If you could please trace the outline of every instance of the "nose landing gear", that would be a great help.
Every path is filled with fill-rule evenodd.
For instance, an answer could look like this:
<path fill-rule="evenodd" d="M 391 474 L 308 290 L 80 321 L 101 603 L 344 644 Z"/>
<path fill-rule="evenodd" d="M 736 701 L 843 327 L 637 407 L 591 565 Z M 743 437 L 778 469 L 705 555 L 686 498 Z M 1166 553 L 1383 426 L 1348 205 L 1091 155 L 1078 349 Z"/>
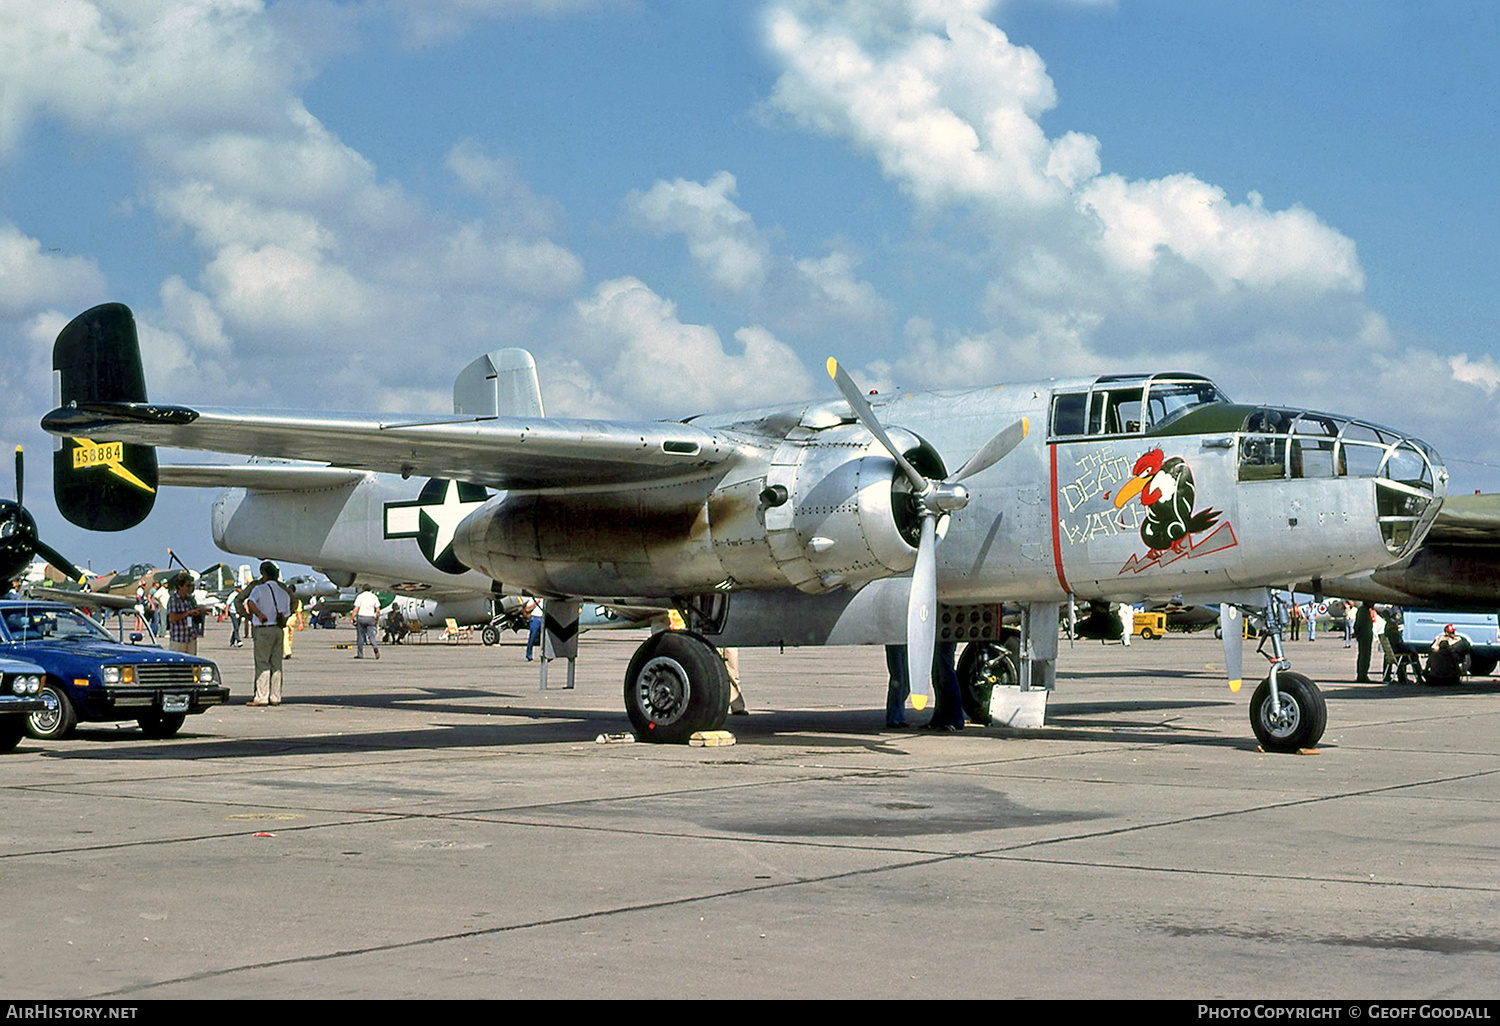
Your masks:
<path fill-rule="evenodd" d="M 1262 612 L 1265 629 L 1256 650 L 1271 662 L 1270 674 L 1259 683 L 1251 698 L 1250 715 L 1252 729 L 1262 748 L 1269 752 L 1295 752 L 1315 746 L 1323 735 L 1327 721 L 1326 702 L 1316 684 L 1305 675 L 1292 671 L 1283 649 L 1283 632 L 1287 624 L 1286 609 L 1280 599 L 1268 588 L 1265 607 Z M 1231 676 L 1238 677 L 1238 668 L 1231 667 Z M 1270 654 L 1265 651 L 1268 642 L 1271 648 Z"/>

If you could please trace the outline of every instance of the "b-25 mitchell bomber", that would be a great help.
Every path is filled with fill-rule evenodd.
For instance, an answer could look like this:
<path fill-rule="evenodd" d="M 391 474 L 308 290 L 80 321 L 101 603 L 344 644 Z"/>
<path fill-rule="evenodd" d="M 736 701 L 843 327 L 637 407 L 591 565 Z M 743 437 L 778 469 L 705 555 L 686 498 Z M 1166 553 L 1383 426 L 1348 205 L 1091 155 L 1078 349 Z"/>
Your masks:
<path fill-rule="evenodd" d="M 451 527 L 451 557 L 489 580 L 557 600 L 677 606 L 690 630 L 656 634 L 637 650 L 624 679 L 626 710 L 642 738 L 673 741 L 723 725 L 728 678 L 713 646 L 907 643 L 912 666 L 927 666 L 938 638 L 989 645 L 1000 639 L 1000 603 L 1022 606 L 1020 688 L 1047 690 L 1054 682 L 1059 609 L 1069 596 L 1104 603 L 1173 596 L 1222 605 L 1231 686 L 1239 687 L 1239 613 L 1256 610 L 1271 629 L 1272 665 L 1251 699 L 1251 726 L 1265 749 L 1291 751 L 1317 743 L 1327 720 L 1317 685 L 1291 669 L 1281 649 L 1276 584 L 1362 573 L 1401 559 L 1421 543 L 1445 495 L 1447 472 L 1430 446 L 1398 431 L 1324 413 L 1232 403 L 1210 380 L 1188 373 L 1117 375 L 867 397 L 835 362 L 828 369 L 842 397 L 670 422 L 630 422 L 487 415 L 388 416 L 315 412 L 254 412 L 148 402 L 132 314 L 125 306 L 113 303 L 82 313 L 61 332 L 53 355 L 58 405 L 41 424 L 60 439 L 54 458 L 59 509 L 80 526 L 123 530 L 149 512 L 154 481 L 155 445 L 321 462 L 331 469 L 416 475 L 499 491 L 475 501 Z M 931 682 L 913 679 L 913 704 L 924 704 Z"/>

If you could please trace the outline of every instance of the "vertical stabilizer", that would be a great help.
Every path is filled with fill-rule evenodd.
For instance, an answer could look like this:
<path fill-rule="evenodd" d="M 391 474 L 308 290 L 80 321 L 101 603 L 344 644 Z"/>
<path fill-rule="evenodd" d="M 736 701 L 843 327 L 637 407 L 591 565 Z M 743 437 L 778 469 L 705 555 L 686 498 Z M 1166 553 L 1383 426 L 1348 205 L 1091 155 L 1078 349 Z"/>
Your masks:
<path fill-rule="evenodd" d="M 154 503 L 158 474 L 154 446 L 74 438 L 59 439 L 54 452 L 54 492 L 60 512 L 74 525 L 96 531 L 119 531 L 134 526 L 146 517 Z M 106 304 L 92 308 L 72 320 L 57 337 L 53 358 L 54 398 L 56 407 L 97 403 L 146 403 L 146 388 L 134 318 L 129 308 L 121 304 Z"/>
<path fill-rule="evenodd" d="M 534 358 L 526 349 L 508 348 L 494 351 L 478 358 L 460 372 L 454 383 L 454 413 L 469 416 L 544 417 L 544 412 Z"/>

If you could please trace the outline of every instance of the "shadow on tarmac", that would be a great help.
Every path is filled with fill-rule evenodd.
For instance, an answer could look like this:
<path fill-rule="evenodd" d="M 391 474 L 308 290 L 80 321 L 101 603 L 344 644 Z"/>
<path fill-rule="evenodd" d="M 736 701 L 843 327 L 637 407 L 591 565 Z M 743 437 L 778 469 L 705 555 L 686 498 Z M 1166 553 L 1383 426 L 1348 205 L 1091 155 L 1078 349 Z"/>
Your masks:
<path fill-rule="evenodd" d="M 598 735 L 629 732 L 630 726 L 623 712 L 510 705 L 475 706 L 474 697 L 509 698 L 513 695 L 467 689 L 433 689 L 427 701 L 380 692 L 287 702 L 288 709 L 328 706 L 402 710 L 438 716 L 493 717 L 525 722 L 437 724 L 422 728 L 313 735 L 226 739 L 204 731 L 192 731 L 194 717 L 190 717 L 183 732 L 172 740 L 148 740 L 137 730 L 108 725 L 79 727 L 70 740 L 51 744 L 40 753 L 51 759 L 146 761 L 161 758 L 187 761 L 281 756 L 289 753 L 326 754 L 344 751 L 403 751 L 593 743 Z M 1207 745 L 1254 750 L 1255 742 L 1248 736 L 1228 736 L 1175 726 L 1163 713 L 1226 705 L 1228 701 L 1187 699 L 1104 702 L 1051 703 L 1047 726 L 1040 728 L 970 727 L 962 736 L 1160 745 Z M 919 727 L 895 732 L 883 727 L 883 708 L 823 710 L 769 710 L 729 718 L 725 725 L 744 745 L 867 751 L 904 756 L 901 743 L 918 737 L 939 738 Z M 274 723 L 277 709 L 244 711 Z M 442 701 L 443 696 L 463 697 L 463 703 Z"/>

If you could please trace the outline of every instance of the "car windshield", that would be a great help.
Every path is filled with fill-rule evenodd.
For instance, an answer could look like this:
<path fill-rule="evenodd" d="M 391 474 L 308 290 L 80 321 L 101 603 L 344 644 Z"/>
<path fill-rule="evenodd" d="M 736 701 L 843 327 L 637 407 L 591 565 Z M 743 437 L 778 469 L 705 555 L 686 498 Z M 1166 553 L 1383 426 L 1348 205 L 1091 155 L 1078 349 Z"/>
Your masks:
<path fill-rule="evenodd" d="M 3 615 L 5 630 L 11 642 L 41 641 L 100 640 L 113 640 L 109 634 L 87 617 L 74 610 L 43 609 L 22 607 L 6 610 Z"/>

